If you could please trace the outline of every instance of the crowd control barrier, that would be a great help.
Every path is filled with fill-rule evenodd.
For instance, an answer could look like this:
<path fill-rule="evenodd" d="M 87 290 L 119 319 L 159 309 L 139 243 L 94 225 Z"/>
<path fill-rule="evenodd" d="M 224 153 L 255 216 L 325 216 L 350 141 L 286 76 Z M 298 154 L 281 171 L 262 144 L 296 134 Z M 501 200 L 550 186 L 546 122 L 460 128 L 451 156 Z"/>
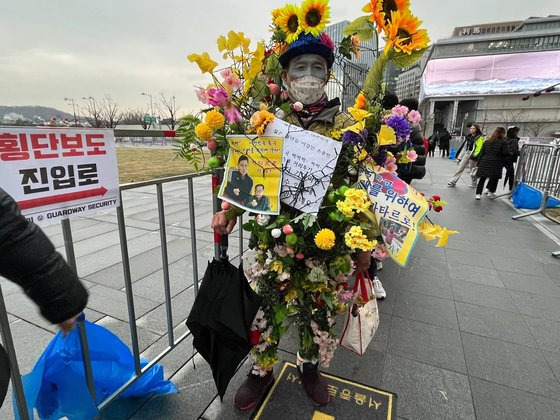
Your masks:
<path fill-rule="evenodd" d="M 193 280 L 193 289 L 196 297 L 199 285 L 195 207 L 195 198 L 193 181 L 197 178 L 211 176 L 213 189 L 224 173 L 216 172 L 195 173 L 121 185 L 119 193 L 120 203 L 116 210 L 126 298 L 131 341 L 136 374 L 132 377 L 110 396 L 98 404 L 99 411 L 103 411 L 135 382 L 167 355 L 190 335 L 189 330 L 178 337 L 174 336 L 167 243 L 163 184 L 187 180 L 189 228 L 192 252 L 191 257 Z M 125 211 L 123 207 L 122 192 L 149 186 L 155 187 L 159 222 L 160 242 L 165 300 L 168 346 L 142 368 L 141 363 L 132 282 L 127 236 Z M 10 328 L 6 306 L 0 285 L 0 330 L 4 346 L 8 355 L 11 369 L 11 381 L 14 397 L 22 420 L 29 420 L 27 405 L 16 353 Z M 80 334 L 86 382 L 93 399 L 96 400 L 94 383 L 95 371 L 92 367 L 85 329 L 83 322 L 77 322 Z M 115 139 L 136 137 L 162 139 L 175 137 L 175 132 L 170 130 L 121 130 L 115 129 Z M 70 220 L 62 220 L 61 224 L 67 261 L 73 270 L 77 271 Z M 243 251 L 242 216 L 238 219 L 239 233 L 239 259 Z M 214 238 L 216 259 L 219 257 L 220 247 L 219 248 L 220 236 L 215 234 Z M 217 211 L 219 207 L 219 200 L 213 194 L 213 211 Z"/>
<path fill-rule="evenodd" d="M 553 142 L 546 144 L 527 143 L 521 148 L 515 176 L 514 189 L 522 182 L 538 190 L 542 193 L 542 197 L 540 205 L 538 209 L 512 216 L 512 219 L 517 220 L 529 216 L 540 214 L 555 222 L 558 222 L 546 213 L 548 199 L 552 197 L 560 200 L 560 146 Z M 560 257 L 560 250 L 552 252 L 552 256 Z"/>

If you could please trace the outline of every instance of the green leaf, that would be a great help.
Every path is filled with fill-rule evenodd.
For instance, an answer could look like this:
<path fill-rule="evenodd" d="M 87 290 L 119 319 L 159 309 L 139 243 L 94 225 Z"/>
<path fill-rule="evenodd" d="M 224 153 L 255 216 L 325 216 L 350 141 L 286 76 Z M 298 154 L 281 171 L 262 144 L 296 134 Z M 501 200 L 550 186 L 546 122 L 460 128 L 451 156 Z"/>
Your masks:
<path fill-rule="evenodd" d="M 402 52 L 396 52 L 392 54 L 391 59 L 397 68 L 404 68 L 412 65 L 421 59 L 421 58 L 426 51 L 426 49 L 420 49 L 422 50 L 415 51 L 409 54 Z"/>
<path fill-rule="evenodd" d="M 265 74 L 271 78 L 275 79 L 275 80 L 279 78 L 282 70 L 282 67 L 276 54 L 271 54 L 266 61 Z"/>
<path fill-rule="evenodd" d="M 369 21 L 369 16 L 361 16 L 352 22 L 343 29 L 342 33 L 345 35 L 350 35 L 357 34 L 359 37 L 361 42 L 367 41 L 373 38 L 374 28 L 372 22 Z"/>

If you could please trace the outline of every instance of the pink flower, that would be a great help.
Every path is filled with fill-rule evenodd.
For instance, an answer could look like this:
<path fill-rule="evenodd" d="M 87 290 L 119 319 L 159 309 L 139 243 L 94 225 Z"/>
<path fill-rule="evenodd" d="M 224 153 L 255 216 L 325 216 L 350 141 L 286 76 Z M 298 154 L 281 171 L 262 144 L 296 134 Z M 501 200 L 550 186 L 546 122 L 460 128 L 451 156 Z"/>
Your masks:
<path fill-rule="evenodd" d="M 271 94 L 276 96 L 280 94 L 281 90 L 280 86 L 274 83 L 269 83 L 268 86 Z"/>
<path fill-rule="evenodd" d="M 323 45 L 327 46 L 330 50 L 334 50 L 335 47 L 333 42 L 331 38 L 327 33 L 323 32 L 320 36 L 319 40 Z"/>
<path fill-rule="evenodd" d="M 226 68 L 220 72 L 220 75 L 225 79 L 231 78 L 235 76 L 234 75 L 231 69 L 232 68 Z"/>
<path fill-rule="evenodd" d="M 293 109 L 297 112 L 299 112 L 303 110 L 303 105 L 302 103 L 298 101 L 293 104 Z"/>
<path fill-rule="evenodd" d="M 299 260 L 303 260 L 305 258 L 304 254 L 300 252 L 301 253 L 297 253 L 295 256 L 295 258 Z"/>
<path fill-rule="evenodd" d="M 234 106 L 230 106 L 224 109 L 224 114 L 228 122 L 228 124 L 233 124 L 235 123 L 243 120 L 243 118 L 239 111 Z"/>
<path fill-rule="evenodd" d="M 393 115 L 404 116 L 409 112 L 409 108 L 405 106 L 401 105 L 396 105 L 396 106 L 392 108 L 392 113 Z"/>
<path fill-rule="evenodd" d="M 196 93 L 198 100 L 204 104 L 208 104 L 209 97 L 208 94 L 205 89 L 201 88 L 197 88 L 196 91 Z"/>
<path fill-rule="evenodd" d="M 208 104 L 212 106 L 225 107 L 228 103 L 229 99 L 229 95 L 226 90 L 222 89 L 211 88 L 206 91 L 209 97 Z"/>
<path fill-rule="evenodd" d="M 407 159 L 411 162 L 413 162 L 417 160 L 418 156 L 415 150 L 413 149 L 409 149 L 406 155 Z"/>
<path fill-rule="evenodd" d="M 415 126 L 419 124 L 421 120 L 421 115 L 418 111 L 414 110 L 411 110 L 408 115 L 407 117 L 410 122 L 411 122 L 413 126 Z"/>
<path fill-rule="evenodd" d="M 285 235 L 289 235 L 289 234 L 293 233 L 293 228 L 288 224 L 282 228 L 282 230 Z"/>
<path fill-rule="evenodd" d="M 378 260 L 382 261 L 388 258 L 388 254 L 386 249 L 384 245 L 382 245 L 378 244 L 372 253 L 372 257 Z"/>
<path fill-rule="evenodd" d="M 230 91 L 234 91 L 239 90 L 242 86 L 242 81 L 238 78 L 234 76 L 235 77 L 231 77 L 224 80 L 224 84 Z"/>
<path fill-rule="evenodd" d="M 392 173 L 396 173 L 398 168 L 397 164 L 396 163 L 396 159 L 393 157 L 388 157 L 384 166 L 384 168 L 388 171 Z"/>

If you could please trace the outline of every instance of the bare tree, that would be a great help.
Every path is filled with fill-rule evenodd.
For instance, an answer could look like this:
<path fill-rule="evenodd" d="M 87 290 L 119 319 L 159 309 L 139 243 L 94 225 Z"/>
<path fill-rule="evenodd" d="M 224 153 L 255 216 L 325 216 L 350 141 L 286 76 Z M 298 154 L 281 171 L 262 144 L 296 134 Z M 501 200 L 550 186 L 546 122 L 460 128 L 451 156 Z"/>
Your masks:
<path fill-rule="evenodd" d="M 502 112 L 502 119 L 503 123 L 502 124 L 507 127 L 507 126 L 516 125 L 520 122 L 526 118 L 526 116 L 525 112 L 518 110 L 505 110 L 503 111 Z"/>
<path fill-rule="evenodd" d="M 143 129 L 147 130 L 150 124 L 146 122 L 145 117 L 148 113 L 148 110 L 140 107 L 134 109 L 129 109 L 124 115 L 122 121 L 123 124 L 132 125 L 140 125 Z"/>
<path fill-rule="evenodd" d="M 102 115 L 102 108 L 95 100 L 95 99 L 90 97 L 86 103 L 87 105 L 84 107 L 82 109 L 84 116 L 89 125 L 94 128 L 100 128 L 104 126 L 104 123 Z"/>
<path fill-rule="evenodd" d="M 161 96 L 160 103 L 156 104 L 158 111 L 163 114 L 163 118 L 162 122 L 173 131 L 178 124 L 177 111 L 180 108 L 176 106 L 175 97 L 176 96 L 166 97 L 162 91 Z"/>
<path fill-rule="evenodd" d="M 542 121 L 539 121 L 527 124 L 526 128 L 531 137 L 539 137 L 543 132 L 549 123 L 550 122 Z"/>
<path fill-rule="evenodd" d="M 101 109 L 101 116 L 105 127 L 110 128 L 115 128 L 119 124 L 123 114 L 119 112 L 117 104 L 112 101 L 110 95 L 106 95 L 102 102 Z"/>

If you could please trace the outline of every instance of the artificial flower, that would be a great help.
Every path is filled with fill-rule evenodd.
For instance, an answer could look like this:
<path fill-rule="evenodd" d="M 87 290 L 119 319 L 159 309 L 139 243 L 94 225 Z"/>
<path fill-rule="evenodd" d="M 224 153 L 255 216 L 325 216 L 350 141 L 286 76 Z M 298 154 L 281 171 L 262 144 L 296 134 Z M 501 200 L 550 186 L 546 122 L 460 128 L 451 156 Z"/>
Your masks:
<path fill-rule="evenodd" d="M 211 73 L 218 64 L 218 63 L 212 60 L 207 52 L 205 52 L 201 55 L 197 54 L 191 54 L 186 58 L 191 62 L 196 62 L 203 74 L 207 72 Z"/>
<path fill-rule="evenodd" d="M 386 170 L 392 173 L 397 173 L 398 167 L 396 163 L 396 158 L 390 153 L 388 153 L 384 167 Z"/>
<path fill-rule="evenodd" d="M 275 116 L 267 110 L 266 104 L 261 103 L 260 110 L 255 112 L 251 117 L 249 122 L 252 130 L 256 132 L 258 135 L 262 135 L 264 132 L 268 123 L 274 120 Z"/>
<path fill-rule="evenodd" d="M 406 154 L 406 158 L 407 158 L 409 162 L 414 162 L 417 160 L 418 156 L 415 150 L 413 149 L 409 149 Z"/>
<path fill-rule="evenodd" d="M 381 146 L 389 145 L 397 143 L 396 142 L 396 135 L 394 129 L 386 125 L 382 125 L 379 132 L 377 136 L 378 145 Z"/>
<path fill-rule="evenodd" d="M 360 40 L 359 36 L 356 34 L 355 34 L 351 36 L 352 49 L 357 60 L 360 60 L 361 56 L 361 49 L 359 48 Z"/>
<path fill-rule="evenodd" d="M 224 114 L 228 122 L 228 124 L 233 124 L 237 122 L 239 122 L 243 120 L 243 118 L 241 114 L 235 106 L 229 106 L 224 109 Z"/>
<path fill-rule="evenodd" d="M 341 139 L 343 133 L 342 132 L 340 129 L 333 129 L 329 132 L 329 136 L 332 138 L 337 140 Z"/>
<path fill-rule="evenodd" d="M 335 235 L 333 231 L 329 229 L 321 229 L 315 236 L 314 241 L 316 245 L 319 249 L 325 250 L 329 250 L 333 248 L 335 244 Z"/>
<path fill-rule="evenodd" d="M 287 4 L 282 8 L 277 11 L 277 16 L 274 22 L 286 35 L 286 42 L 290 44 L 295 41 L 298 37 L 301 31 L 298 14 L 299 14 L 299 10 L 297 6 L 293 4 Z"/>
<path fill-rule="evenodd" d="M 349 231 L 345 235 L 345 243 L 350 249 L 354 250 L 359 249 L 366 252 L 370 252 L 374 249 L 377 244 L 376 240 L 369 241 L 359 226 L 352 226 Z"/>
<path fill-rule="evenodd" d="M 207 90 L 208 98 L 208 104 L 212 106 L 219 107 L 224 107 L 228 104 L 230 97 L 227 91 L 222 88 L 210 88 Z"/>
<path fill-rule="evenodd" d="M 363 93 L 364 92 L 361 92 L 357 95 L 355 103 L 353 107 L 355 109 L 364 110 L 366 107 L 367 103 L 367 99 Z"/>
<path fill-rule="evenodd" d="M 324 32 L 320 35 L 319 39 L 322 44 L 329 48 L 329 49 L 334 51 L 335 47 L 334 42 L 333 42 L 331 37 L 325 32 Z"/>
<path fill-rule="evenodd" d="M 386 37 L 385 54 L 392 48 L 397 52 L 403 52 L 409 54 L 416 51 L 427 48 L 428 44 L 430 40 L 425 29 L 418 29 L 422 22 L 409 11 L 407 10 L 402 12 L 398 11 L 391 12 L 391 20 L 384 29 Z"/>
<path fill-rule="evenodd" d="M 207 92 L 204 88 L 197 88 L 196 91 L 196 93 L 198 100 L 204 104 L 208 104 L 209 96 Z"/>
<path fill-rule="evenodd" d="M 280 237 L 282 233 L 280 229 L 276 228 L 271 230 L 271 236 L 276 239 Z"/>
<path fill-rule="evenodd" d="M 288 235 L 294 232 L 294 231 L 291 225 L 288 224 L 283 226 L 282 231 L 285 235 Z"/>
<path fill-rule="evenodd" d="M 210 127 L 213 132 L 223 127 L 225 122 L 225 117 L 219 111 L 215 110 L 210 110 L 212 111 L 207 112 L 205 117 L 205 121 L 204 122 Z"/>
<path fill-rule="evenodd" d="M 354 215 L 353 207 L 344 200 L 340 200 L 336 202 L 337 209 L 347 218 L 352 218 Z"/>
<path fill-rule="evenodd" d="M 410 0 L 370 0 L 368 4 L 366 4 L 362 10 L 367 13 L 371 13 L 370 21 L 377 23 L 377 31 L 380 33 L 388 23 L 391 16 L 391 12 L 396 11 L 404 11 L 408 9 L 410 5 Z"/>
<path fill-rule="evenodd" d="M 411 110 L 407 115 L 408 120 L 410 121 L 413 126 L 417 126 L 420 123 L 421 119 L 421 115 L 418 111 L 414 110 Z"/>
<path fill-rule="evenodd" d="M 406 140 L 409 138 L 411 130 L 410 124 L 406 118 L 402 116 L 395 115 L 391 115 L 386 121 L 386 125 L 390 127 L 394 130 L 397 140 L 397 141 L 401 142 Z"/>
<path fill-rule="evenodd" d="M 405 116 L 406 116 L 409 111 L 409 108 L 403 105 L 395 105 L 391 110 L 392 115 Z"/>
<path fill-rule="evenodd" d="M 224 51 L 232 51 L 239 47 L 241 47 L 244 53 L 248 53 L 249 51 L 250 39 L 244 37 L 244 33 L 242 32 L 229 31 L 227 37 L 223 36 L 220 36 L 217 41 L 218 50 L 221 52 Z M 224 54 L 224 58 L 226 58 L 228 54 Z"/>
<path fill-rule="evenodd" d="M 205 123 L 199 123 L 195 128 L 195 134 L 197 138 L 203 141 L 207 141 L 211 139 L 213 131 L 209 125 Z"/>
<path fill-rule="evenodd" d="M 303 104 L 301 102 L 297 101 L 292 105 L 294 110 L 294 111 L 299 112 L 303 110 Z"/>
<path fill-rule="evenodd" d="M 344 132 L 342 136 L 342 140 L 344 144 L 350 144 L 363 145 L 367 139 L 368 133 L 367 129 L 365 129 L 357 133 L 349 130 Z"/>
<path fill-rule="evenodd" d="M 361 122 L 362 121 L 366 118 L 372 115 L 371 113 L 366 110 L 362 108 L 358 108 L 350 107 L 349 106 L 348 111 L 351 115 L 357 122 Z"/>
<path fill-rule="evenodd" d="M 365 129 L 365 122 L 366 121 L 362 120 L 354 124 L 341 130 L 343 133 L 347 131 L 353 131 L 353 132 L 358 134 L 363 130 Z"/>
<path fill-rule="evenodd" d="M 330 21 L 330 9 L 328 5 L 328 0 L 305 0 L 301 6 L 298 13 L 299 25 L 302 31 L 310 34 L 316 37 L 326 28 L 326 26 Z"/>

